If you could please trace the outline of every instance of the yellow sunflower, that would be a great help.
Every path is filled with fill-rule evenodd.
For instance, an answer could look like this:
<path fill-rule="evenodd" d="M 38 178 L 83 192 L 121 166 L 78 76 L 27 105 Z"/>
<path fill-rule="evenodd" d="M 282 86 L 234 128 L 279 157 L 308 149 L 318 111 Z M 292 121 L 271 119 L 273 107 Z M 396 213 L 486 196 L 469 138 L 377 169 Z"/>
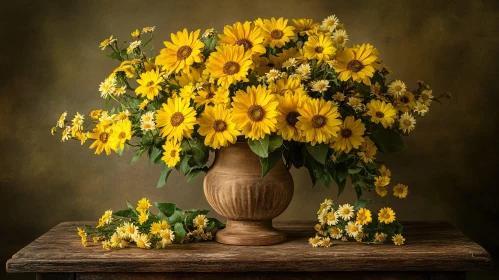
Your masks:
<path fill-rule="evenodd" d="M 132 125 L 131 121 L 128 119 L 118 121 L 115 125 L 114 124 L 112 130 L 113 130 L 111 135 L 109 139 L 110 144 L 115 152 L 117 152 L 119 147 L 123 152 L 124 148 L 124 145 L 126 141 L 131 139 L 131 138 L 133 134 L 132 128 L 131 130 Z"/>
<path fill-rule="evenodd" d="M 290 39 L 294 37 L 294 33 L 293 30 L 296 29 L 292 26 L 287 26 L 288 20 L 283 18 L 282 17 L 276 20 L 273 16 L 271 20 L 265 19 L 263 22 L 262 30 L 263 29 L 262 35 L 264 36 L 266 45 L 270 45 L 271 48 L 277 47 L 281 48 L 286 43 L 290 41 Z"/>
<path fill-rule="evenodd" d="M 156 111 L 156 126 L 161 128 L 160 133 L 162 137 L 166 137 L 168 141 L 172 139 L 176 142 L 181 142 L 184 136 L 190 138 L 195 124 L 196 124 L 196 112 L 193 107 L 190 107 L 189 103 L 189 99 L 184 99 L 179 97 L 174 99 L 169 98 L 167 104 L 163 104 L 162 108 Z"/>
<path fill-rule="evenodd" d="M 248 51 L 252 54 L 264 54 L 266 51 L 265 47 L 263 46 L 264 38 L 261 34 L 261 29 L 253 23 L 247 21 L 244 23 L 237 22 L 231 26 L 225 26 L 223 34 L 219 34 L 220 40 L 220 44 L 237 45 L 242 45 L 247 53 Z"/>
<path fill-rule="evenodd" d="M 162 160 L 166 163 L 169 168 L 173 168 L 174 167 L 179 163 L 180 159 L 180 153 L 182 150 L 180 143 L 172 141 L 166 141 L 165 145 L 162 146 L 164 151 L 163 154 Z"/>
<path fill-rule="evenodd" d="M 396 110 L 394 108 L 391 103 L 386 103 L 382 101 L 378 100 L 373 100 L 367 105 L 368 109 L 367 115 L 371 116 L 371 121 L 375 123 L 381 123 L 384 128 L 390 127 L 395 121 Z"/>
<path fill-rule="evenodd" d="M 272 91 L 274 93 L 281 96 L 288 93 L 295 94 L 302 96 L 306 96 L 306 92 L 303 86 L 298 78 L 289 77 L 286 75 L 282 78 L 277 80 L 273 83 L 270 84 L 269 87 Z"/>
<path fill-rule="evenodd" d="M 378 214 L 378 218 L 381 223 L 389 224 L 393 222 L 395 219 L 396 218 L 395 213 L 391 208 L 387 207 L 380 209 L 380 211 Z"/>
<path fill-rule="evenodd" d="M 194 97 L 195 107 L 198 108 L 199 106 L 213 104 L 215 105 L 220 104 L 226 104 L 230 102 L 229 95 L 229 89 L 221 87 L 217 87 L 213 84 L 205 87 L 201 90 L 198 90 L 198 94 Z"/>
<path fill-rule="evenodd" d="M 303 18 L 298 20 L 292 19 L 295 24 L 295 32 L 301 36 L 305 36 L 306 35 L 310 36 L 313 34 L 313 30 L 317 29 L 319 27 L 319 23 L 314 22 L 313 19 L 309 19 Z"/>
<path fill-rule="evenodd" d="M 330 60 L 331 57 L 336 51 L 333 40 L 330 37 L 323 34 L 319 34 L 318 36 L 313 36 L 309 37 L 307 41 L 304 44 L 303 48 L 305 57 L 309 59 L 318 59 L 319 62 L 324 62 Z"/>
<path fill-rule="evenodd" d="M 305 140 L 313 145 L 324 143 L 329 143 L 337 134 L 340 129 L 341 121 L 337 106 L 333 102 L 320 99 L 310 99 L 304 103 L 302 107 L 298 108 L 299 117 L 296 125 L 305 135 Z"/>
<path fill-rule="evenodd" d="M 359 148 L 364 141 L 363 135 L 365 131 L 365 126 L 360 119 L 355 120 L 354 116 L 350 116 L 345 119 L 343 123 L 340 127 L 340 132 L 337 137 L 334 138 L 334 142 L 330 146 L 336 151 L 343 151 L 348 154 L 351 150 Z"/>
<path fill-rule="evenodd" d="M 172 33 L 171 38 L 172 42 L 165 41 L 164 44 L 167 47 L 160 51 L 160 55 L 156 57 L 155 65 L 163 65 L 165 70 L 169 73 L 178 72 L 182 71 L 187 72 L 193 63 L 200 63 L 202 60 L 201 50 L 205 45 L 198 39 L 200 31 L 199 29 L 193 32 L 188 33 L 187 29 L 184 29 L 183 32 L 179 31 L 176 34 Z"/>
<path fill-rule="evenodd" d="M 252 63 L 250 52 L 245 52 L 243 46 L 235 45 L 225 45 L 215 48 L 218 50 L 212 53 L 206 63 L 206 67 L 213 78 L 218 78 L 217 84 L 227 88 L 232 84 L 234 84 L 238 81 L 248 81 L 246 76 Z"/>
<path fill-rule="evenodd" d="M 229 110 L 223 105 L 216 105 L 214 106 L 207 106 L 198 121 L 200 126 L 198 131 L 200 135 L 205 136 L 205 145 L 212 147 L 216 149 L 236 143 L 237 137 L 240 133 L 235 128 L 235 124 L 232 120 L 232 116 Z"/>
<path fill-rule="evenodd" d="M 104 150 L 106 153 L 106 155 L 110 155 L 113 148 L 109 140 L 112 133 L 111 121 L 104 121 L 97 124 L 93 131 L 88 133 L 88 138 L 96 140 L 91 144 L 90 149 L 96 148 L 95 154 L 101 154 Z"/>
<path fill-rule="evenodd" d="M 275 96 L 264 86 L 259 85 L 258 87 L 248 87 L 246 91 L 239 90 L 233 98 L 233 118 L 236 125 L 236 129 L 240 130 L 246 137 L 255 140 L 257 140 L 265 137 L 265 135 L 275 131 L 276 127 L 278 113 L 277 111 L 278 101 L 275 100 Z"/>
<path fill-rule="evenodd" d="M 298 108 L 302 106 L 302 101 L 303 97 L 297 94 L 286 93 L 281 96 L 277 96 L 279 103 L 277 110 L 279 111 L 279 115 L 277 117 L 277 122 L 276 126 L 277 130 L 277 134 L 282 135 L 283 140 L 291 140 L 300 141 L 302 137 L 302 131 L 296 127 L 296 124 L 300 115 L 298 112 Z"/>
<path fill-rule="evenodd" d="M 143 97 L 147 97 L 147 99 L 152 100 L 157 96 L 162 88 L 159 84 L 163 82 L 164 80 L 162 76 L 158 70 L 151 70 L 140 75 L 140 79 L 137 79 L 137 83 L 140 85 L 134 90 L 137 94 Z"/>
<path fill-rule="evenodd" d="M 374 54 L 374 47 L 368 44 L 365 44 L 356 48 L 346 48 L 342 51 L 338 51 L 336 59 L 337 63 L 333 65 L 334 70 L 339 73 L 338 78 L 342 81 L 347 81 L 351 78 L 357 82 L 362 82 L 367 85 L 371 85 L 370 78 L 374 76 L 375 69 L 372 64 L 378 60 L 378 56 Z"/>

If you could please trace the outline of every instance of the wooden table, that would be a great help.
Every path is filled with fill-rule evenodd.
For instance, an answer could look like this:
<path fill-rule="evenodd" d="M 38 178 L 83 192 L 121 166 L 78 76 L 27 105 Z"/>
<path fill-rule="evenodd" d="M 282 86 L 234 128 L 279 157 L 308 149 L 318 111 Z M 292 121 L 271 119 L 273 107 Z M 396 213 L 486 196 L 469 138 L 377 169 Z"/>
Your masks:
<path fill-rule="evenodd" d="M 275 223 L 276 227 L 288 233 L 288 241 L 280 245 L 251 247 L 225 245 L 214 242 L 208 242 L 173 245 L 161 250 L 146 250 L 135 248 L 107 251 L 96 245 L 85 248 L 81 246 L 80 240 L 76 233 L 76 228 L 85 222 L 65 222 L 58 225 L 14 255 L 7 263 L 7 273 L 37 272 L 37 279 L 78 279 L 82 280 L 115 279 L 309 279 L 465 279 L 467 271 L 489 270 L 492 264 L 491 256 L 479 245 L 445 222 L 405 222 L 404 236 L 406 240 L 406 246 L 396 246 L 392 244 L 374 245 L 339 241 L 329 248 L 314 248 L 306 242 L 313 234 L 313 222 L 297 222 Z"/>

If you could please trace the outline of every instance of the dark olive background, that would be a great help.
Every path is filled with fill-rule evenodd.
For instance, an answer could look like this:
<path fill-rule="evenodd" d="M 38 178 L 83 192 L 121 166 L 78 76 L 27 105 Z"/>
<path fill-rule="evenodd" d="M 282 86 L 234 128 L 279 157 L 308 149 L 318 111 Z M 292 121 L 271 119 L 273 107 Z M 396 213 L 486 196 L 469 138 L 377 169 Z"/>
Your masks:
<path fill-rule="evenodd" d="M 408 200 L 387 199 L 400 220 L 445 220 L 464 232 L 494 255 L 499 254 L 497 197 L 498 145 L 497 137 L 499 116 L 498 111 L 498 6 L 496 1 L 205 1 L 3 1 L 0 5 L 0 92 L 0 187 L 0 225 L 0 259 L 3 263 L 18 250 L 60 222 L 72 220 L 95 220 L 108 208 L 116 210 L 124 208 L 126 199 L 134 202 L 145 195 L 153 201 L 174 201 L 181 207 L 210 209 L 202 190 L 202 176 L 190 182 L 179 174 L 173 173 L 166 188 L 156 189 L 159 166 L 148 167 L 144 158 L 130 167 L 131 155 L 96 156 L 86 145 L 82 147 L 76 142 L 60 143 L 59 136 L 51 137 L 50 130 L 60 113 L 66 110 L 71 117 L 78 111 L 85 114 L 104 105 L 97 90 L 99 84 L 117 64 L 107 59 L 97 47 L 102 40 L 112 34 L 122 40 L 130 40 L 130 32 L 136 28 L 157 25 L 155 47 L 159 49 L 170 34 L 185 27 L 190 30 L 214 27 L 220 31 L 225 24 L 262 17 L 281 16 L 288 18 L 308 17 L 320 20 L 333 13 L 345 24 L 352 43 L 370 42 L 380 50 L 383 59 L 393 70 L 392 78 L 403 79 L 412 89 L 419 78 L 432 85 L 435 94 L 451 91 L 454 97 L 442 106 L 435 103 L 426 117 L 419 119 L 415 130 L 406 140 L 409 150 L 401 154 L 380 156 L 392 171 L 394 183 L 402 182 L 411 186 Z M 314 219 L 318 204 L 326 197 L 336 197 L 336 188 L 327 189 L 320 185 L 312 187 L 306 170 L 292 170 L 295 181 L 295 195 L 291 204 L 279 220 Z M 470 279 L 492 279 L 498 272 L 485 273 L 469 273 Z M 2 270 L 0 278 L 17 279 L 33 279 L 34 275 L 6 275 Z M 354 193 L 349 189 L 339 202 L 354 202 Z"/>

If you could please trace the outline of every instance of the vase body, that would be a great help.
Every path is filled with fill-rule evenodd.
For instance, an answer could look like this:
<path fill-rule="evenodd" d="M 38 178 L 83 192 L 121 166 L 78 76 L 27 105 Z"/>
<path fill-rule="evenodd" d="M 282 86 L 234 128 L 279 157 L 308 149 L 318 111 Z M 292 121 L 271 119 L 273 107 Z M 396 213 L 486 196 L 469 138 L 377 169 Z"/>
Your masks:
<path fill-rule="evenodd" d="M 293 196 L 294 188 L 292 176 L 280 159 L 276 165 L 265 177 L 261 178 L 262 167 L 258 156 L 251 151 L 247 142 L 237 142 L 236 144 L 224 147 L 216 151 L 214 162 L 204 179 L 204 190 L 207 200 L 214 210 L 227 219 L 226 228 L 216 234 L 215 240 L 220 243 L 236 245 L 270 245 L 283 242 L 287 239 L 284 233 L 273 228 L 272 219 L 280 215 L 288 206 Z"/>

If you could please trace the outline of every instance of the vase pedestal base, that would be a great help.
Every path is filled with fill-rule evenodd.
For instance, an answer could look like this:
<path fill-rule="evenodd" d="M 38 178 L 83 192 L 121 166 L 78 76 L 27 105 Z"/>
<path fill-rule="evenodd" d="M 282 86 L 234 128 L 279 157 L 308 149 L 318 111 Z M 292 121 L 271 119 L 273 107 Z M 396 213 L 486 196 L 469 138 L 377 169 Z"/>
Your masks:
<path fill-rule="evenodd" d="M 272 225 L 272 220 L 256 221 L 239 221 L 227 220 L 226 227 L 225 229 L 218 231 L 215 237 L 215 241 L 225 244 L 236 245 L 258 246 L 265 245 L 272 245 L 281 243 L 285 241 L 286 237 L 285 233 L 276 229 Z"/>

